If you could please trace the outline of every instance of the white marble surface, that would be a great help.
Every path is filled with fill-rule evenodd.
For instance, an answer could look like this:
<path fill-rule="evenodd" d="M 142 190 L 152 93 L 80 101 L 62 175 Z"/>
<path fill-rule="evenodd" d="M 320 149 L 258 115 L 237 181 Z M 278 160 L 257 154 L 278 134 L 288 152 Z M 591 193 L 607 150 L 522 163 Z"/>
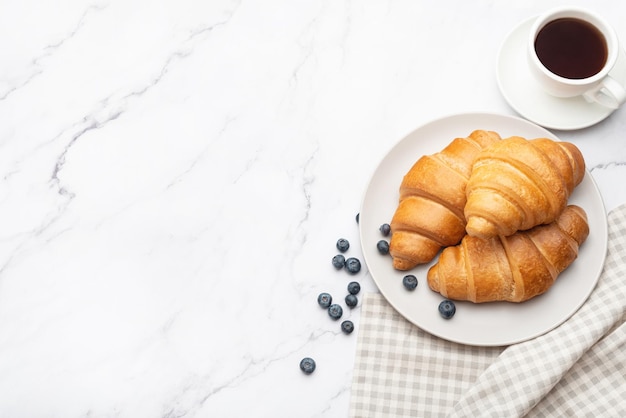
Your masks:
<path fill-rule="evenodd" d="M 406 133 L 433 118 L 459 112 L 480 111 L 514 114 L 497 89 L 494 64 L 500 42 L 515 24 L 561 1 L 263 1 L 42 1 L 0 2 L 0 416 L 15 417 L 339 417 L 347 415 L 356 335 L 345 336 L 316 304 L 317 293 L 327 290 L 341 299 L 350 276 L 331 267 L 337 237 L 352 241 L 351 255 L 360 256 L 356 215 L 371 172 L 388 149 Z M 626 108 L 596 126 L 579 131 L 555 133 L 579 146 L 604 197 L 607 211 L 626 202 Z M 614 0 L 577 1 L 603 14 L 626 40 L 626 6 Z M 307 377 L 297 367 L 303 356 L 315 357 L 319 369 Z M 366 268 L 355 277 L 366 291 L 377 291 Z M 359 307 L 343 315 L 359 325 Z"/>

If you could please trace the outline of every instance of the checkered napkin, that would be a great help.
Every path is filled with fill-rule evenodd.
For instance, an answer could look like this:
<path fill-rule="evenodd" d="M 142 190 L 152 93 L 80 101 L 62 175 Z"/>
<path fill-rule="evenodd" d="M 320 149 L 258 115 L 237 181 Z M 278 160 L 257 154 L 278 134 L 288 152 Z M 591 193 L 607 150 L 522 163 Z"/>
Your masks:
<path fill-rule="evenodd" d="M 473 347 L 450 342 L 431 335 L 414 326 L 397 313 L 380 294 L 366 294 L 363 300 L 353 377 L 350 407 L 350 417 L 420 417 L 429 416 L 464 417 L 626 417 L 626 204 L 610 212 L 608 219 L 609 229 L 608 255 L 599 282 L 587 301 L 570 319 L 545 335 L 507 347 Z"/>

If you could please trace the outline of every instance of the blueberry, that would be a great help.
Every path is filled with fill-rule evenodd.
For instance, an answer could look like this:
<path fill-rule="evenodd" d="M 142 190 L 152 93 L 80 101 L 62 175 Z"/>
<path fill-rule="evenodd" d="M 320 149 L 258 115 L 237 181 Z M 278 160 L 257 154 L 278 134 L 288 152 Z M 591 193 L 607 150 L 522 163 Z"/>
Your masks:
<path fill-rule="evenodd" d="M 443 318 L 448 319 L 452 318 L 456 311 L 455 303 L 448 299 L 444 300 L 440 303 L 438 308 L 439 312 Z"/>
<path fill-rule="evenodd" d="M 345 257 L 341 254 L 337 254 L 339 255 L 334 256 L 332 260 L 332 263 L 335 268 L 339 270 L 340 269 L 342 269 L 345 265 Z"/>
<path fill-rule="evenodd" d="M 390 225 L 386 223 L 385 223 L 381 225 L 379 229 L 383 236 L 389 236 L 391 229 Z"/>
<path fill-rule="evenodd" d="M 348 307 L 353 308 L 357 306 L 358 302 L 358 300 L 356 296 L 352 294 L 348 294 L 345 298 L 345 302 Z"/>
<path fill-rule="evenodd" d="M 320 293 L 317 299 L 318 304 L 323 308 L 327 308 L 331 305 L 332 301 L 332 297 L 330 294 L 323 292 L 324 293 Z"/>
<path fill-rule="evenodd" d="M 341 329 L 344 333 L 348 334 L 352 333 L 354 329 L 354 325 L 352 321 L 346 320 L 341 323 Z"/>
<path fill-rule="evenodd" d="M 328 309 L 328 313 L 331 318 L 336 320 L 340 318 L 341 318 L 342 314 L 343 314 L 343 310 L 341 306 L 337 304 L 331 304 Z"/>
<path fill-rule="evenodd" d="M 360 284 L 357 282 L 353 281 L 348 284 L 347 289 L 350 294 L 355 295 L 359 293 L 360 291 Z"/>
<path fill-rule="evenodd" d="M 337 241 L 336 245 L 337 249 L 341 252 L 345 252 L 349 249 L 350 245 L 348 240 L 343 238 L 341 238 Z"/>
<path fill-rule="evenodd" d="M 300 364 L 300 368 L 306 375 L 313 373 L 316 367 L 316 363 L 313 359 L 309 357 L 306 357 L 301 360 Z"/>
<path fill-rule="evenodd" d="M 347 259 L 346 258 L 345 267 L 349 273 L 354 274 L 358 273 L 361 268 L 361 264 L 360 262 L 357 258 L 351 257 Z"/>
<path fill-rule="evenodd" d="M 380 253 L 384 255 L 385 255 L 389 253 L 389 243 L 385 240 L 379 240 L 377 244 L 377 248 L 379 252 Z"/>
<path fill-rule="evenodd" d="M 360 220 L 360 213 L 357 213 L 355 219 L 356 219 L 356 223 L 358 224 Z"/>
<path fill-rule="evenodd" d="M 416 276 L 412 275 L 405 275 L 402 281 L 404 287 L 408 290 L 412 291 L 417 287 L 418 283 Z"/>

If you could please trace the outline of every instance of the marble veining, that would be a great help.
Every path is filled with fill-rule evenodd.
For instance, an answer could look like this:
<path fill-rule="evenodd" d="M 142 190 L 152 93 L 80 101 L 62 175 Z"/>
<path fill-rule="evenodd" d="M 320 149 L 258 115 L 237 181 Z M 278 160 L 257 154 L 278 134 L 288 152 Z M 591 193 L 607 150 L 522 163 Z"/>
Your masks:
<path fill-rule="evenodd" d="M 334 269 L 330 262 L 340 236 L 351 241 L 350 256 L 362 257 L 355 217 L 373 168 L 396 141 L 422 123 L 451 113 L 481 111 L 514 114 L 500 95 L 494 77 L 495 56 L 502 39 L 517 22 L 560 2 L 461 1 L 441 2 L 268 1 L 161 2 L 112 0 L 47 2 L 32 0 L 0 4 L 0 287 L 0 416 L 23 417 L 323 417 L 347 416 L 356 334 L 346 335 L 315 302 L 319 292 L 328 291 L 341 301 L 350 280 L 360 281 L 363 293 L 378 291 L 365 266 L 355 277 Z M 554 133 L 580 146 L 609 211 L 626 201 L 626 190 L 620 184 L 625 172 L 624 108 L 598 125 L 579 131 Z M 616 1 L 577 1 L 609 17 L 624 40 L 626 8 Z M 297 367 L 303 356 L 315 357 L 319 369 L 305 377 Z M 360 305 L 343 313 L 359 328 Z"/>

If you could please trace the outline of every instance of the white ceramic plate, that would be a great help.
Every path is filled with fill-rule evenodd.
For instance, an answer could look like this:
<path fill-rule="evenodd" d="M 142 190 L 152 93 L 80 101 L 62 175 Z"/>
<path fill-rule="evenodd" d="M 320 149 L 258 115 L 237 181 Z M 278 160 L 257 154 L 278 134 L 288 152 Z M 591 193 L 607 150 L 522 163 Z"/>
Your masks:
<path fill-rule="evenodd" d="M 496 69 L 497 82 L 502 95 L 511 107 L 518 113 L 527 119 L 547 128 L 563 130 L 572 130 L 584 128 L 596 124 L 612 114 L 614 110 L 595 103 L 588 103 L 583 97 L 565 98 L 558 98 L 546 94 L 536 82 L 528 70 L 528 66 L 526 58 L 526 43 L 528 34 L 535 17 L 523 22 L 513 29 L 503 42 L 498 53 Z M 622 49 L 619 59 L 610 74 L 621 83 L 626 85 L 626 55 Z"/>
<path fill-rule="evenodd" d="M 438 314 L 438 306 L 443 297 L 428 288 L 426 277 L 427 270 L 436 260 L 407 272 L 398 271 L 393 268 L 391 257 L 380 255 L 375 244 L 383 238 L 379 230 L 380 224 L 389 223 L 396 209 L 402 178 L 420 156 L 438 152 L 456 137 L 468 136 L 475 129 L 494 130 L 504 138 L 516 135 L 528 138 L 545 137 L 557 139 L 554 135 L 530 122 L 516 117 L 485 113 L 470 113 L 450 116 L 427 123 L 411 133 L 394 146 L 376 169 L 367 188 L 360 212 L 360 233 L 365 263 L 380 291 L 393 307 L 407 319 L 427 332 L 450 341 L 477 346 L 503 346 L 534 338 L 551 330 L 567 320 L 586 300 L 594 288 L 602 270 L 606 254 L 608 229 L 606 213 L 599 190 L 588 172 L 568 202 L 581 206 L 587 213 L 590 229 L 589 236 L 580 249 L 578 259 L 563 272 L 552 287 L 546 293 L 521 304 L 502 302 L 475 304 L 469 302 L 456 302 L 457 312 L 451 320 L 445 320 Z M 419 284 L 415 291 L 407 291 L 402 284 L 402 279 L 407 273 L 416 274 Z"/>

